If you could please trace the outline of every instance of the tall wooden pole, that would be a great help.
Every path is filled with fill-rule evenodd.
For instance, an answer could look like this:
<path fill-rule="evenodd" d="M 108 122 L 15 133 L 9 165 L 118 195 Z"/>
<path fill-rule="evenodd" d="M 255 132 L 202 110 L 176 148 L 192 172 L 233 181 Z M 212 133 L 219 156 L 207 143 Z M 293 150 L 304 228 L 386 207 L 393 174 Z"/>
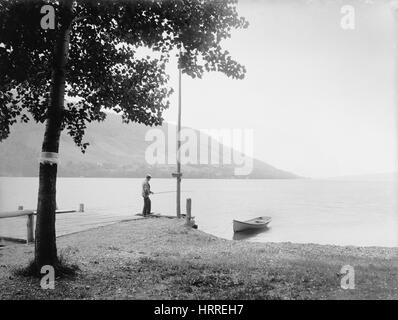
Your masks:
<path fill-rule="evenodd" d="M 181 67 L 179 64 L 179 86 L 178 107 L 178 114 L 177 135 L 177 176 L 176 174 L 177 182 L 176 207 L 177 211 L 177 217 L 180 218 L 181 214 L 181 175 L 182 177 L 181 170 L 181 159 L 180 155 L 181 139 L 180 133 L 181 127 L 181 78 L 182 74 Z M 181 52 L 180 50 L 180 54 L 181 56 Z"/>

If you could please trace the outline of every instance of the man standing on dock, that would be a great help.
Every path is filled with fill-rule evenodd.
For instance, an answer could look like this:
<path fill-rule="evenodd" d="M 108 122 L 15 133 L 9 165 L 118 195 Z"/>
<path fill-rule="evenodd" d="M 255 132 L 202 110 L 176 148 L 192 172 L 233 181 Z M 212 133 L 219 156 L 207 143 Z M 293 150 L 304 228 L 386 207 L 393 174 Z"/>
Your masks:
<path fill-rule="evenodd" d="M 142 195 L 144 199 L 144 205 L 142 214 L 145 216 L 149 215 L 151 212 L 151 201 L 149 197 L 150 194 L 154 194 L 153 193 L 150 189 L 150 185 L 149 182 L 151 179 L 151 175 L 149 174 L 147 174 L 145 179 L 142 184 Z"/>

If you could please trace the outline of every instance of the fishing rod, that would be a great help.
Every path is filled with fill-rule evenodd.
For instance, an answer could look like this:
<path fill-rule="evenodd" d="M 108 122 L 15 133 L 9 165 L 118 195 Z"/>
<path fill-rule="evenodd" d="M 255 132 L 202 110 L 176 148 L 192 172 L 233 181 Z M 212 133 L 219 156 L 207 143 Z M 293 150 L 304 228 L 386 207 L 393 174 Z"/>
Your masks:
<path fill-rule="evenodd" d="M 156 195 L 157 194 L 175 193 L 178 191 L 164 191 L 162 192 L 156 192 L 152 193 Z M 190 191 L 180 191 L 183 192 L 192 192 Z"/>

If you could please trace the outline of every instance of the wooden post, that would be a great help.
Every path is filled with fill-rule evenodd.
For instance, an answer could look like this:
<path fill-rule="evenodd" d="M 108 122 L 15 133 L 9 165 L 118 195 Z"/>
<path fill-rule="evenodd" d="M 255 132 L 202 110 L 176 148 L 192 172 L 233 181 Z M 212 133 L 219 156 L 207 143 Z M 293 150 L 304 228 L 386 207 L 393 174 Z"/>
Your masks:
<path fill-rule="evenodd" d="M 27 243 L 31 243 L 34 242 L 34 217 L 33 213 L 28 215 L 27 216 Z"/>
<path fill-rule="evenodd" d="M 180 210 L 181 202 L 181 157 L 180 153 L 181 143 L 181 94 L 182 96 L 181 89 L 182 67 L 180 63 L 179 64 L 179 84 L 178 105 L 178 112 L 177 133 L 177 184 L 176 205 L 177 217 L 180 218 L 181 216 L 181 208 Z M 180 59 L 181 57 L 181 48 L 180 50 Z"/>
<path fill-rule="evenodd" d="M 191 224 L 191 203 L 192 203 L 190 198 L 189 197 L 186 201 L 186 225 L 190 226 Z"/>
<path fill-rule="evenodd" d="M 34 242 L 34 217 L 33 213 L 28 215 L 27 216 L 27 241 L 26 239 L 27 244 Z M 23 206 L 21 204 L 19 207 L 18 205 L 18 210 L 23 210 Z"/>
<path fill-rule="evenodd" d="M 79 206 L 79 212 L 84 212 L 84 205 L 82 202 Z"/>

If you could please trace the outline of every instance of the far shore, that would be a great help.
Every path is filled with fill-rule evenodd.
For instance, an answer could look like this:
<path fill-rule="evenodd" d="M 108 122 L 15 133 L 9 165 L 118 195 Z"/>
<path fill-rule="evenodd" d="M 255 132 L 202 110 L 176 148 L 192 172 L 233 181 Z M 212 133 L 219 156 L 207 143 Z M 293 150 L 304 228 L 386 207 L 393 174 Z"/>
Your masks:
<path fill-rule="evenodd" d="M 79 271 L 75 278 L 57 279 L 54 291 L 40 289 L 39 280 L 16 275 L 15 270 L 27 265 L 33 257 L 34 245 L 8 245 L 0 249 L 0 299 L 398 299 L 398 248 L 341 246 L 285 243 L 255 243 L 222 239 L 185 226 L 183 219 L 147 218 L 117 223 L 57 238 L 59 254 L 67 261 L 78 265 Z M 355 273 L 355 289 L 345 290 L 341 288 L 341 268 L 346 265 L 353 266 Z"/>

